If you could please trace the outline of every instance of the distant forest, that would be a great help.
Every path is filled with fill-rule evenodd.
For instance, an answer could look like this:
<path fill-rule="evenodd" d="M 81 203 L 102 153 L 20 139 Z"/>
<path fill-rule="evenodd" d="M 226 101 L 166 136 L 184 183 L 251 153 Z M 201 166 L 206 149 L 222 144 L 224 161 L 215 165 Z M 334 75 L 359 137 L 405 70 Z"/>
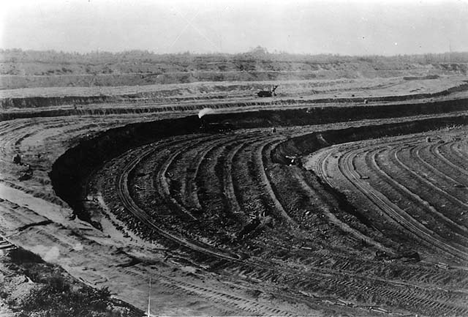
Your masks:
<path fill-rule="evenodd" d="M 399 62 L 424 64 L 445 63 L 468 63 L 468 52 L 450 52 L 438 54 L 405 55 L 387 56 L 380 56 L 376 55 L 362 56 L 347 56 L 336 54 L 321 54 L 317 55 L 299 54 L 291 54 L 284 52 L 278 52 L 270 53 L 264 48 L 258 47 L 246 53 L 232 54 L 224 54 L 220 53 L 212 54 L 195 54 L 188 52 L 176 54 L 156 54 L 150 51 L 138 50 L 133 50 L 114 53 L 97 51 L 86 53 L 66 52 L 50 50 L 46 51 L 40 51 L 16 49 L 0 49 L 0 62 L 5 63 L 30 63 L 35 62 L 53 64 L 91 64 L 140 62 L 149 63 L 165 63 L 184 64 L 196 61 L 206 61 L 217 62 L 255 60 L 286 62 L 319 63 L 354 62 L 367 62 L 371 63 L 388 62 Z"/>

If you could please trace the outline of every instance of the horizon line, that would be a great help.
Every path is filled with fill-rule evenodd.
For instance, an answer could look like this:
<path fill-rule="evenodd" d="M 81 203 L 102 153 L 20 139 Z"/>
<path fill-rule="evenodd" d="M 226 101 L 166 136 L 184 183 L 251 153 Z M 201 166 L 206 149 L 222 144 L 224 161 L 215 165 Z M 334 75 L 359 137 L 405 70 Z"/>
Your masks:
<path fill-rule="evenodd" d="M 303 56 L 326 56 L 349 57 L 387 57 L 410 56 L 438 55 L 455 54 L 467 54 L 468 51 L 448 51 L 437 53 L 433 52 L 417 53 L 408 53 L 392 55 L 378 54 L 344 54 L 327 52 L 319 53 L 311 53 L 303 52 L 299 53 L 283 51 L 270 51 L 263 47 L 257 46 L 258 47 L 242 52 L 202 52 L 186 51 L 162 53 L 158 53 L 148 49 L 132 49 L 117 51 L 99 50 L 83 51 L 82 52 L 76 51 L 71 51 L 52 49 L 42 50 L 22 48 L 0 48 L 0 52 L 16 51 L 31 52 L 51 52 L 55 53 L 84 55 L 89 54 L 118 54 L 134 52 L 143 52 L 149 54 L 158 56 L 171 55 L 235 55 L 251 54 L 262 55 L 280 55 Z"/>

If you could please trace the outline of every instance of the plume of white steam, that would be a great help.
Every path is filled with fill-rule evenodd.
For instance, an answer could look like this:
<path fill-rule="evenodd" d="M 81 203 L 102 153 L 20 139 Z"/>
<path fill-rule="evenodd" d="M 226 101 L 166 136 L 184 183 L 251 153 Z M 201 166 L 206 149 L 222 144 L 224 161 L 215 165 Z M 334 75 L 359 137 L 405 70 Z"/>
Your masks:
<path fill-rule="evenodd" d="M 199 119 L 201 119 L 204 115 L 216 112 L 213 109 L 209 108 L 205 108 L 201 110 L 200 110 L 198 114 Z"/>

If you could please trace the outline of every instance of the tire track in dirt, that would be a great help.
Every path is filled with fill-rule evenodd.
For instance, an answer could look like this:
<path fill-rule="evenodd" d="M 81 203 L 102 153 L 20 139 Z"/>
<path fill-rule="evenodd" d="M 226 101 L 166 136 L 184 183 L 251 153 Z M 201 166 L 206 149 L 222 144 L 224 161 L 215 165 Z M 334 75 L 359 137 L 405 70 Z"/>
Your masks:
<path fill-rule="evenodd" d="M 424 226 L 420 222 L 383 196 L 379 199 L 386 207 L 388 211 L 395 219 L 399 219 L 399 223 L 421 239 L 434 247 L 435 247 L 450 255 L 465 261 L 468 259 L 468 253 L 467 253 L 444 242 L 442 238 L 433 231 Z M 369 162 L 368 164 L 379 176 L 383 176 L 389 183 L 395 186 L 401 186 L 384 172 L 376 161 L 376 153 L 374 150 L 369 158 Z M 376 191 L 373 187 L 368 188 L 375 193 L 372 195 L 376 196 Z"/>
<path fill-rule="evenodd" d="M 356 239 L 364 241 L 369 244 L 374 246 L 378 249 L 387 252 L 392 252 L 390 248 L 387 247 L 367 236 L 338 219 L 329 208 L 325 205 L 319 207 L 321 212 L 328 218 L 330 222 L 338 227 L 345 232 L 354 236 Z M 314 194 L 317 195 L 318 193 L 311 190 L 305 179 L 304 180 L 303 175 L 295 171 L 293 176 L 299 183 L 301 187 L 309 198 L 313 199 Z M 319 199 L 325 200 L 324 196 Z"/>
<path fill-rule="evenodd" d="M 336 301 L 345 300 L 350 301 L 350 307 L 357 307 L 358 305 L 354 296 L 359 293 L 362 296 L 371 296 L 370 301 L 375 304 L 385 304 L 390 299 L 401 305 L 407 309 L 417 307 L 420 311 L 424 311 L 430 315 L 451 311 L 466 313 L 468 310 L 464 303 L 467 295 L 463 292 L 453 292 L 449 293 L 444 290 L 437 290 L 423 287 L 401 281 L 394 281 L 376 277 L 372 277 L 365 274 L 357 274 L 350 271 L 345 273 L 337 270 L 327 270 L 319 268 L 315 268 L 314 272 L 309 271 L 305 273 L 291 267 L 289 272 L 281 271 L 284 275 L 279 281 L 283 284 L 291 285 L 291 289 L 299 290 L 317 294 L 318 298 L 322 298 L 329 296 L 328 298 Z M 248 274 L 249 277 L 253 275 L 259 280 L 265 281 L 261 275 L 255 274 L 252 270 Z"/>
<path fill-rule="evenodd" d="M 155 181 L 156 185 L 155 188 L 158 192 L 163 194 L 163 197 L 173 209 L 178 210 L 193 220 L 197 219 L 193 214 L 182 205 L 178 203 L 176 199 L 172 197 L 169 182 L 168 184 L 168 179 L 166 176 L 168 170 L 170 166 L 176 158 L 184 152 L 192 148 L 205 141 L 206 140 L 202 137 L 195 140 L 190 140 L 183 143 L 178 143 L 176 150 L 173 146 L 169 148 L 171 153 L 159 169 L 155 177 Z M 150 155 L 151 153 L 150 151 L 145 155 Z"/>
<path fill-rule="evenodd" d="M 259 273 L 258 270 L 254 268 L 255 269 L 250 268 L 244 273 L 243 274 L 247 276 L 249 276 L 249 278 L 254 278 L 258 280 L 260 280 L 264 278 L 266 276 L 272 274 L 268 271 L 270 270 L 261 269 Z M 353 288 L 357 286 L 352 286 Z M 255 265 L 258 266 L 258 264 Z M 354 285 L 353 283 L 352 285 Z"/>
<path fill-rule="evenodd" d="M 233 182 L 232 173 L 233 159 L 242 148 L 246 146 L 246 141 L 249 142 L 246 140 L 237 144 L 233 145 L 233 148 L 229 151 L 223 164 L 223 192 L 225 193 L 228 206 L 232 214 L 236 217 L 239 222 L 244 225 L 248 222 L 246 215 L 242 212 L 235 190 Z"/>
<path fill-rule="evenodd" d="M 273 138 L 273 140 L 265 142 L 256 148 L 258 149 L 254 153 L 254 160 L 258 173 L 260 177 L 261 183 L 268 194 L 269 198 L 273 204 L 275 210 L 278 218 L 281 219 L 291 227 L 296 228 L 298 227 L 298 223 L 291 218 L 284 208 L 280 201 L 279 201 L 273 188 L 270 180 L 265 172 L 265 168 L 264 159 L 267 157 L 271 157 L 266 153 L 266 148 L 270 148 L 284 140 L 281 138 Z"/>
<path fill-rule="evenodd" d="M 188 208 L 192 208 L 200 211 L 202 207 L 198 198 L 196 182 L 196 178 L 201 164 L 207 154 L 212 148 L 217 147 L 227 142 L 225 139 L 215 138 L 215 139 L 204 142 L 203 146 L 198 146 L 182 154 L 187 157 L 183 159 L 189 162 L 177 163 L 182 165 L 181 169 L 185 167 L 185 173 L 182 171 L 176 174 L 183 179 L 179 182 L 181 183 L 180 196 L 181 203 Z"/>
<path fill-rule="evenodd" d="M 433 223 L 442 224 L 447 224 L 443 227 L 450 227 L 450 235 L 456 235 L 455 239 L 453 239 L 460 250 L 464 249 L 463 243 L 465 239 L 463 236 L 465 230 L 463 228 L 446 217 L 437 210 L 432 203 L 437 200 L 436 193 L 432 193 L 433 197 L 429 196 L 429 201 L 424 199 L 422 195 L 427 188 L 421 187 L 417 188 L 417 193 L 408 189 L 408 183 L 414 180 L 414 178 L 402 179 L 398 176 L 400 170 L 398 165 L 394 164 L 393 156 L 388 152 L 388 148 L 372 151 L 371 159 L 379 168 L 384 177 L 384 181 L 391 186 L 391 188 L 397 192 L 396 197 L 406 197 L 406 204 L 411 204 L 411 206 L 401 207 L 415 218 L 419 222 L 426 227 L 432 222 L 431 228 L 435 228 L 440 239 L 446 240 L 448 237 L 444 234 L 443 230 L 436 230 L 439 228 Z M 386 195 L 391 199 L 392 195 L 388 192 Z M 400 204 L 397 200 L 396 205 Z M 370 155 L 370 150 L 367 155 Z"/>
<path fill-rule="evenodd" d="M 457 142 L 454 142 L 450 143 L 450 152 L 452 153 L 456 153 L 459 159 L 462 163 L 466 163 L 465 164 L 464 166 L 466 170 L 468 168 L 467 164 L 468 158 L 468 143 L 466 140 L 467 135 L 460 135 L 456 141 Z M 466 138 L 464 142 L 462 138 Z"/>
<path fill-rule="evenodd" d="M 468 170 L 468 156 L 466 152 L 460 150 L 460 146 L 462 143 L 462 138 L 466 138 L 466 136 L 460 135 L 451 135 L 450 140 L 445 142 L 438 147 L 440 153 L 455 165 L 464 170 Z"/>
<path fill-rule="evenodd" d="M 239 258 L 235 256 L 228 255 L 212 249 L 202 244 L 191 241 L 163 230 L 152 221 L 144 210 L 141 209 L 132 199 L 128 189 L 128 176 L 131 171 L 143 158 L 137 157 L 127 164 L 118 177 L 118 193 L 120 198 L 126 209 L 136 216 L 141 221 L 163 237 L 173 241 L 190 249 L 218 257 L 222 259 L 225 259 L 237 261 Z M 150 149 L 144 154 L 149 155 L 153 152 L 153 149 Z"/>
<path fill-rule="evenodd" d="M 396 162 L 400 168 L 404 170 L 406 175 L 410 175 L 413 176 L 405 181 L 408 183 L 417 181 L 417 183 L 408 189 L 415 193 L 418 188 L 430 188 L 422 193 L 427 195 L 427 191 L 432 195 L 431 200 L 443 205 L 444 206 L 449 205 L 448 209 L 450 215 L 452 212 L 451 208 L 458 209 L 468 209 L 468 204 L 453 196 L 447 190 L 443 190 L 444 187 L 439 183 L 437 184 L 428 180 L 428 178 L 421 177 L 419 173 L 413 172 L 418 169 L 413 160 L 408 155 L 401 159 L 400 157 L 403 151 L 402 147 L 397 149 L 392 149 L 389 154 L 394 162 Z M 463 232 L 468 232 L 468 228 L 459 224 L 446 216 L 434 208 L 428 208 L 430 212 L 434 213 L 434 215 L 440 218 L 444 221 L 456 227 Z M 411 163 L 411 167 L 404 163 L 405 162 Z M 436 197 L 432 196 L 437 193 Z M 428 198 L 423 198 L 427 201 Z"/>
<path fill-rule="evenodd" d="M 260 136 L 251 142 L 246 143 L 234 156 L 232 170 L 234 189 L 241 208 L 249 219 L 260 219 L 267 215 L 268 215 L 269 209 L 268 203 L 263 194 L 263 185 L 257 186 L 262 183 L 255 161 L 255 149 L 266 140 Z"/>
<path fill-rule="evenodd" d="M 445 173 L 439 169 L 441 167 L 433 161 L 434 157 L 430 151 L 429 146 L 419 146 L 414 149 L 412 149 L 412 153 L 417 160 L 420 164 L 422 166 L 428 170 L 434 183 L 441 182 L 451 184 L 458 184 L 463 183 L 464 178 L 460 177 L 461 175 Z M 466 197 L 463 195 L 458 197 L 462 199 Z M 468 185 L 468 183 L 465 184 Z"/>
<path fill-rule="evenodd" d="M 291 312 L 261 304 L 257 301 L 250 300 L 230 294 L 203 287 L 178 280 L 177 282 L 171 281 L 164 282 L 168 288 L 177 288 L 189 293 L 192 293 L 214 302 L 226 305 L 251 313 L 264 315 L 285 316 L 297 316 Z M 322 316 L 322 314 L 318 313 L 309 316 Z"/>
<path fill-rule="evenodd" d="M 187 156 L 187 158 L 182 158 L 175 161 L 175 165 L 179 165 L 178 170 L 174 170 L 174 175 L 180 184 L 180 189 L 173 193 L 175 197 L 180 197 L 181 204 L 192 199 L 190 197 L 197 197 L 196 201 L 200 204 L 198 210 L 202 210 L 203 208 L 199 201 L 197 192 L 187 192 L 188 187 L 193 191 L 197 186 L 190 183 L 202 182 L 206 182 L 210 179 L 219 179 L 221 186 L 216 186 L 212 185 L 208 186 L 201 186 L 204 188 L 220 187 L 218 196 L 224 196 L 225 204 L 224 210 L 227 214 L 241 216 L 240 206 L 236 208 L 237 202 L 235 195 L 230 186 L 230 178 L 231 174 L 225 172 L 226 168 L 230 172 L 232 159 L 238 149 L 244 145 L 249 140 L 248 136 L 242 136 L 229 134 L 221 137 L 216 137 L 212 140 L 204 141 L 194 146 L 192 150 L 197 154 L 193 160 L 189 151 L 183 151 L 183 157 Z M 211 166 L 207 175 L 203 176 L 199 172 L 202 165 L 204 166 Z M 191 165 L 197 168 L 190 173 L 184 173 L 189 169 Z M 222 171 L 221 175 L 215 176 L 218 170 Z M 187 178 L 186 174 L 193 175 Z M 206 208 L 203 212 L 207 212 Z M 211 162 L 207 165 L 206 162 Z"/>
<path fill-rule="evenodd" d="M 468 177 L 468 171 L 458 165 L 453 163 L 441 153 L 440 148 L 443 144 L 434 144 L 430 146 L 430 150 L 433 155 L 434 155 L 448 166 L 450 167 L 458 173 L 464 175 L 465 179 L 466 178 Z"/>
<path fill-rule="evenodd" d="M 428 246 L 437 246 L 439 240 L 432 239 L 432 232 L 427 231 L 418 221 L 413 219 L 385 197 L 368 184 L 365 177 L 357 172 L 353 163 L 357 153 L 366 153 L 370 150 L 375 150 L 373 146 L 369 148 L 362 148 L 357 151 L 351 149 L 339 154 L 337 166 L 341 174 L 345 176 L 352 185 L 365 197 L 376 204 L 379 208 L 388 218 L 404 228 L 428 242 Z M 323 178 L 329 183 L 332 178 L 326 173 L 327 169 L 326 165 L 332 155 L 332 151 L 323 151 L 317 163 L 315 164 L 316 168 L 322 176 L 327 176 Z M 463 259 L 467 257 L 459 250 L 453 248 L 443 243 L 441 247 L 446 252 L 451 255 Z M 379 167 L 374 163 L 372 155 L 367 165 L 372 168 L 373 173 L 377 173 L 377 175 L 383 175 Z M 333 182 L 330 184 L 333 186 Z"/>

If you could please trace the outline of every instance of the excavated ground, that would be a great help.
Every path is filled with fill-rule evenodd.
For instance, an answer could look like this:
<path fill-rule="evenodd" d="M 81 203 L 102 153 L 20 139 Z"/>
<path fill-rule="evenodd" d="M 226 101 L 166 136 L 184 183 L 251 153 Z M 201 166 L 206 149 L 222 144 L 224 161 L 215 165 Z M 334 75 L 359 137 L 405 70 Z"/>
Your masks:
<path fill-rule="evenodd" d="M 59 114 L 30 110 L 4 113 L 6 121 L 2 121 L 2 210 L 3 224 L 1 233 L 9 241 L 31 250 L 66 269 L 71 274 L 96 287 L 106 286 L 118 297 L 142 309 L 146 307 L 150 295 L 153 315 L 350 315 L 359 316 L 392 315 L 463 316 L 468 314 L 467 226 L 465 211 L 468 182 L 466 167 L 468 101 L 459 89 L 443 95 L 422 96 L 416 103 L 411 96 L 393 103 L 375 98 L 371 103 L 342 101 L 338 104 L 308 103 L 300 99 L 224 104 L 226 108 L 199 118 L 195 112 L 207 105 L 216 108 L 216 102 L 202 103 L 165 114 L 154 105 L 142 114 L 119 115 L 93 104 L 88 111 L 66 107 Z M 7 160 L 19 151 L 25 163 L 15 164 Z"/>
<path fill-rule="evenodd" d="M 76 210 L 82 210 L 80 217 L 98 225 L 96 214 L 106 212 L 148 241 L 157 242 L 167 252 L 167 256 L 190 267 L 204 280 L 206 274 L 215 274 L 226 282 L 235 280 L 249 285 L 258 292 L 304 303 L 314 312 L 345 304 L 346 311 L 361 314 L 377 310 L 390 313 L 412 312 L 427 315 L 452 314 L 467 315 L 465 288 L 468 274 L 463 268 L 468 258 L 459 244 L 465 244 L 463 234 L 439 250 L 432 247 L 445 239 L 422 240 L 417 231 L 406 224 L 404 219 L 394 224 L 391 231 L 385 224 L 387 218 L 380 215 L 370 215 L 326 184 L 316 174 L 306 170 L 296 163 L 298 157 L 331 145 L 386 136 L 427 132 L 468 123 L 467 112 L 407 117 L 400 107 L 395 106 L 373 114 L 355 107 L 343 109 L 354 114 L 343 116 L 338 109 L 327 115 L 319 115 L 312 109 L 255 112 L 207 116 L 201 120 L 195 116 L 130 126 L 109 131 L 70 150 L 55 162 L 51 177 L 58 194 Z M 466 105 L 465 99 L 453 103 L 418 105 L 419 112 L 457 109 Z M 356 118 L 356 122 L 345 124 L 318 124 L 336 121 L 343 117 Z M 365 122 L 358 120 L 364 117 L 397 117 L 401 119 L 375 119 Z M 454 220 L 466 232 L 466 222 Z M 447 266 L 446 271 L 434 264 Z M 414 113 L 406 104 L 407 113 Z M 430 223 L 429 230 L 438 225 Z M 394 199 L 406 199 L 401 195 Z"/>

